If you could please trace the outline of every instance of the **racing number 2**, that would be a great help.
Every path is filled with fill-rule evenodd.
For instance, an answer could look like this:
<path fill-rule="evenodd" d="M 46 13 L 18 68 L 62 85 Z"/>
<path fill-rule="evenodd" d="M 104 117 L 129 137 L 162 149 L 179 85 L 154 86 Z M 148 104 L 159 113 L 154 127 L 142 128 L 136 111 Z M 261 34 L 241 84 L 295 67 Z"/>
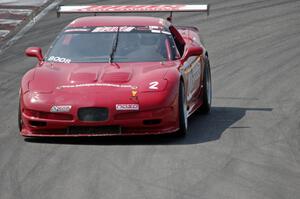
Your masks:
<path fill-rule="evenodd" d="M 154 82 L 150 82 L 149 85 L 149 89 L 155 89 L 155 90 L 159 88 L 157 87 L 159 83 L 160 82 L 155 81 Z"/>

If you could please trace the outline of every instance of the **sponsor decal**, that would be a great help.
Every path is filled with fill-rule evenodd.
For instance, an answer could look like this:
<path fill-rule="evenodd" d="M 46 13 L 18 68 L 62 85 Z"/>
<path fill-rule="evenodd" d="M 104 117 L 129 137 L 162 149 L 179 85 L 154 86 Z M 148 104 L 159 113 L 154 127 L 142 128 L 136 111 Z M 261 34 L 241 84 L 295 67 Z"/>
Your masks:
<path fill-rule="evenodd" d="M 158 30 L 162 30 L 164 28 L 160 26 L 149 26 L 149 29 L 154 30 L 154 29 Z"/>
<path fill-rule="evenodd" d="M 50 112 L 55 113 L 59 113 L 68 112 L 70 111 L 72 106 L 70 105 L 59 105 L 57 106 L 55 105 L 51 107 Z"/>
<path fill-rule="evenodd" d="M 191 93 L 196 90 L 199 85 L 201 73 L 201 69 L 200 58 L 196 58 L 195 61 L 196 62 L 190 63 L 190 68 L 187 68 L 186 72 L 188 75 L 188 92 Z"/>
<path fill-rule="evenodd" d="M 132 110 L 136 111 L 139 110 L 139 104 L 116 104 L 116 110 L 121 110 L 119 111 L 124 110 Z"/>
<path fill-rule="evenodd" d="M 152 33 L 161 33 L 161 31 L 159 30 L 151 30 Z"/>
<path fill-rule="evenodd" d="M 89 83 L 85 84 L 81 84 L 67 85 L 62 85 L 55 88 L 58 89 L 69 88 L 73 88 L 90 87 L 107 87 L 124 88 L 136 88 L 135 86 L 129 85 L 116 84 L 104 83 Z"/>
<path fill-rule="evenodd" d="M 102 11 L 103 12 L 122 12 L 127 11 L 125 12 L 136 11 L 141 11 L 139 12 L 146 11 L 170 11 L 179 10 L 184 6 L 180 5 L 126 5 L 122 6 L 114 5 L 105 5 L 101 6 L 95 5 L 90 6 L 85 8 L 83 8 L 79 11 L 91 12 L 95 11 L 96 12 Z"/>
<path fill-rule="evenodd" d="M 90 31 L 90 29 L 82 28 L 74 28 L 72 29 L 67 29 L 63 32 L 86 32 Z"/>
<path fill-rule="evenodd" d="M 128 12 L 133 11 L 138 12 L 169 11 L 207 11 L 209 6 L 205 4 L 201 5 L 183 5 L 177 4 L 179 5 L 174 4 L 176 5 L 97 5 L 77 6 L 61 6 L 60 8 L 60 12 L 112 12 Z"/>
<path fill-rule="evenodd" d="M 165 30 L 164 31 L 164 27 L 158 26 L 135 26 L 137 27 L 129 26 L 119 26 L 121 27 L 115 26 L 104 26 L 102 27 L 97 27 L 91 32 L 117 32 L 119 27 L 119 32 L 130 32 L 134 30 L 139 31 L 151 31 L 153 33 L 159 33 L 166 34 L 170 35 L 171 33 Z"/>
<path fill-rule="evenodd" d="M 170 35 L 171 35 L 171 33 L 166 31 L 156 30 L 149 30 L 153 33 L 165 34 Z"/>
<path fill-rule="evenodd" d="M 59 57 L 52 56 L 48 58 L 49 63 L 50 62 L 54 62 L 67 63 L 71 63 L 71 59 L 70 59 Z"/>
<path fill-rule="evenodd" d="M 108 27 L 102 26 L 104 27 L 97 27 L 91 32 L 117 32 L 119 27 L 119 32 L 129 32 L 133 30 L 134 29 L 136 28 L 134 27 L 123 26 L 117 27 Z"/>
<path fill-rule="evenodd" d="M 173 5 L 99 5 L 71 6 L 59 6 L 58 13 L 81 13 L 79 12 L 86 13 L 102 13 L 123 12 L 167 12 L 165 11 L 171 12 L 175 12 L 182 11 L 186 12 L 190 11 L 197 12 L 208 12 L 209 10 L 209 5 L 205 4 L 184 5 L 184 4 L 177 4 Z"/>

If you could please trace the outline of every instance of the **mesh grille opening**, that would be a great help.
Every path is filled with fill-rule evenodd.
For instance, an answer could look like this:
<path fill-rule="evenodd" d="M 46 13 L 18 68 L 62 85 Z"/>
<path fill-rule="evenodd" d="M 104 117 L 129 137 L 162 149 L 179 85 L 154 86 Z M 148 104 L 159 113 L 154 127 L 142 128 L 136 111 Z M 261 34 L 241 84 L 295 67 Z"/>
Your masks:
<path fill-rule="evenodd" d="M 78 111 L 78 116 L 79 120 L 84 121 L 104 121 L 108 119 L 108 109 L 106 108 L 100 108 L 90 107 L 88 108 L 80 108 Z"/>

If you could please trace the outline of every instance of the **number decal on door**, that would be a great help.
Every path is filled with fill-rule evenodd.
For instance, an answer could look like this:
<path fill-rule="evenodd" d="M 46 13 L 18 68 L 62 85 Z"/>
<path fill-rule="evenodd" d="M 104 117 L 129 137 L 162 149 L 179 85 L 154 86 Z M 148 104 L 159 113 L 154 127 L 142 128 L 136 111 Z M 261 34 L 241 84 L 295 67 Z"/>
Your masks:
<path fill-rule="evenodd" d="M 154 82 L 150 82 L 149 85 L 149 89 L 153 89 L 157 90 L 158 89 L 157 85 L 158 87 L 159 82 L 155 81 Z"/>

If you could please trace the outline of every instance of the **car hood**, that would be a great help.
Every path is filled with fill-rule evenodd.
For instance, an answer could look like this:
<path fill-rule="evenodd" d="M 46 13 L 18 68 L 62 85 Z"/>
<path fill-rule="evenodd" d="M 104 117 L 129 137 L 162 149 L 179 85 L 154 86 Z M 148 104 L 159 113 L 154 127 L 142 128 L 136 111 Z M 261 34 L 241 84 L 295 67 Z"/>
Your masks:
<path fill-rule="evenodd" d="M 41 66 L 35 68 L 33 78 L 29 83 L 29 90 L 38 93 L 51 93 L 57 91 L 80 92 L 97 92 L 110 91 L 112 86 L 116 88 L 137 87 L 144 87 L 140 84 L 149 84 L 148 81 L 159 81 L 163 80 L 165 75 L 170 68 L 179 67 L 179 61 L 170 61 L 168 62 L 126 63 L 72 63 L 68 64 L 60 63 L 50 63 L 46 62 Z"/>

